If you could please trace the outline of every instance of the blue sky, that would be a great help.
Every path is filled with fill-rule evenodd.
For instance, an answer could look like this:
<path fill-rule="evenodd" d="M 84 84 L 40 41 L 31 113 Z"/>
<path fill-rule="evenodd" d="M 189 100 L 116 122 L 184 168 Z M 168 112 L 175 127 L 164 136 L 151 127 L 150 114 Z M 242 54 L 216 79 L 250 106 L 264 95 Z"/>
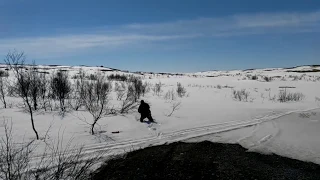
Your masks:
<path fill-rule="evenodd" d="M 0 0 L 0 57 L 4 57 L 7 52 L 14 49 L 25 52 L 29 61 L 35 60 L 37 64 L 88 65 L 102 65 L 131 71 L 192 72 L 210 70 L 222 70 L 273 67 L 285 67 L 308 64 L 320 64 L 320 0 L 314 0 L 198 0 L 117 0 L 113 1 L 103 0 L 56 0 L 52 1 L 36 0 Z"/>

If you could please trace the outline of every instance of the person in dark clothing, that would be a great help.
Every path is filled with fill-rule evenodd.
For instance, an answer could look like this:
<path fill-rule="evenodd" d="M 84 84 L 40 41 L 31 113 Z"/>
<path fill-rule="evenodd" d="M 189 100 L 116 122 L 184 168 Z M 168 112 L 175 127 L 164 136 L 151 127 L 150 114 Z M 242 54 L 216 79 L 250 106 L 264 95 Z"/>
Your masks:
<path fill-rule="evenodd" d="M 138 110 L 138 111 L 141 115 L 140 122 L 144 122 L 142 121 L 146 118 L 149 118 L 147 119 L 151 122 L 154 122 L 153 118 L 152 118 L 149 104 L 145 103 L 142 99 L 139 107 Z"/>

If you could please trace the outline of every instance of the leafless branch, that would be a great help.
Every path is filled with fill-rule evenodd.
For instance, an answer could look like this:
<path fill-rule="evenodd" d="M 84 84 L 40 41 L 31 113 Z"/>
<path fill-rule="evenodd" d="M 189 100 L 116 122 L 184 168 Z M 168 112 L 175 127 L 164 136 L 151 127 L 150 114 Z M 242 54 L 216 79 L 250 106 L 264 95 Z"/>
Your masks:
<path fill-rule="evenodd" d="M 169 117 L 172 116 L 175 111 L 179 110 L 181 106 L 181 102 L 173 102 L 171 105 L 171 112 L 165 116 Z"/>

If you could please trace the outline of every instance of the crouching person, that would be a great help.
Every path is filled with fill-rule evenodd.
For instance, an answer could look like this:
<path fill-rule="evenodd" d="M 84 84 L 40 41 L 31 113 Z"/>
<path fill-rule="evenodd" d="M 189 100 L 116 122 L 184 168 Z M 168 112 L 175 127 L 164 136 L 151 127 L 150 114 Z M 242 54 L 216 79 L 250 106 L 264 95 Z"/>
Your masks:
<path fill-rule="evenodd" d="M 152 118 L 149 104 L 145 103 L 142 99 L 139 107 L 138 110 L 138 111 L 141 115 L 140 122 L 144 122 L 142 121 L 146 118 L 149 118 L 147 119 L 151 122 L 154 122 L 153 118 Z"/>

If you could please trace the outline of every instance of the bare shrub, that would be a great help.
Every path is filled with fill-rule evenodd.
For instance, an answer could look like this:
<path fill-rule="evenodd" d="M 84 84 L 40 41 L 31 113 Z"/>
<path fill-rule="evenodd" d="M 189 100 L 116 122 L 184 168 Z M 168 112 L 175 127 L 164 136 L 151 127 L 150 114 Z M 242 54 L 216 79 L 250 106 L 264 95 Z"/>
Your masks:
<path fill-rule="evenodd" d="M 252 77 L 251 75 L 251 80 L 258 80 L 258 76 L 257 75 L 253 75 Z"/>
<path fill-rule="evenodd" d="M 7 104 L 6 99 L 8 86 L 7 81 L 8 83 L 7 78 L 3 77 L 0 76 L 0 99 L 4 106 L 4 108 L 7 108 Z"/>
<path fill-rule="evenodd" d="M 7 90 L 7 95 L 10 97 L 18 97 L 19 96 L 17 92 L 15 91 L 17 90 L 15 86 L 14 88 L 13 84 L 12 86 L 11 83 L 8 83 Z"/>
<path fill-rule="evenodd" d="M 12 122 L 6 119 L 5 118 L 3 123 L 4 131 L 4 135 L 0 140 L 0 178 L 6 180 L 16 180 L 23 179 L 23 175 L 28 167 L 30 161 L 33 141 L 29 143 L 22 146 L 19 146 L 14 142 L 12 134 Z"/>
<path fill-rule="evenodd" d="M 147 89 L 147 85 L 142 83 L 142 79 L 134 76 L 130 76 L 130 77 L 127 82 L 126 86 L 124 85 L 118 86 L 117 90 L 116 88 L 117 96 L 120 98 L 124 97 L 124 96 L 127 92 L 127 96 L 133 97 L 135 102 L 137 102 L 140 97 L 145 94 L 148 90 Z M 127 87 L 127 91 L 125 92 L 123 91 L 125 87 Z"/>
<path fill-rule="evenodd" d="M 155 95 L 160 96 L 161 92 L 162 92 L 162 88 L 163 84 L 160 82 L 158 83 L 156 83 L 153 88 L 154 89 L 152 89 Z"/>
<path fill-rule="evenodd" d="M 165 94 L 164 99 L 167 100 L 172 100 L 172 101 L 176 100 L 176 95 L 174 89 L 170 89 L 172 90 L 168 90 Z"/>
<path fill-rule="evenodd" d="M 184 96 L 185 96 L 186 92 L 185 86 L 184 88 L 181 84 L 182 83 L 177 83 L 177 90 L 176 91 L 178 95 L 180 98 Z"/>
<path fill-rule="evenodd" d="M 58 136 L 58 140 L 52 144 L 46 144 L 45 150 L 41 156 L 40 162 L 36 164 L 35 168 L 30 169 L 28 172 L 29 179 L 41 179 L 58 180 L 62 179 L 75 180 L 83 180 L 90 179 L 92 172 L 92 167 L 100 162 L 101 162 L 103 156 L 106 151 L 103 151 L 95 153 L 90 153 L 88 156 L 85 152 L 84 146 L 80 146 L 72 145 L 72 139 L 70 139 L 64 147 L 63 143 L 63 134 Z"/>
<path fill-rule="evenodd" d="M 146 96 L 144 95 L 150 92 L 150 88 L 151 84 L 147 82 L 145 82 L 142 86 L 141 92 L 142 90 L 142 96 Z"/>
<path fill-rule="evenodd" d="M 120 84 L 116 82 L 115 85 L 115 89 L 117 100 L 122 100 L 122 99 L 126 94 L 126 86 L 122 81 Z"/>
<path fill-rule="evenodd" d="M 293 81 L 297 81 L 301 78 L 298 76 L 294 76 L 293 79 Z"/>
<path fill-rule="evenodd" d="M 132 97 L 135 102 L 135 90 L 132 84 L 128 83 L 127 86 L 127 91 L 126 89 L 127 95 L 127 96 Z"/>
<path fill-rule="evenodd" d="M 117 100 L 122 100 L 125 95 L 126 95 L 126 91 L 124 90 L 119 90 L 116 92 Z"/>
<path fill-rule="evenodd" d="M 128 89 L 126 94 L 126 98 L 123 100 L 122 101 L 120 105 L 120 111 L 119 109 L 120 114 L 128 113 L 133 110 L 137 108 L 138 104 L 136 100 L 135 99 L 134 93 L 131 92 L 133 91 Z M 127 87 L 130 88 L 130 86 Z"/>
<path fill-rule="evenodd" d="M 175 112 L 181 108 L 181 102 L 176 102 L 172 101 L 171 104 L 171 109 L 169 113 L 165 115 L 168 117 L 172 116 L 174 112 Z"/>
<path fill-rule="evenodd" d="M 64 112 L 65 110 L 65 100 L 68 98 L 71 91 L 71 84 L 68 78 L 68 76 L 67 72 L 59 70 L 60 71 L 58 71 L 52 75 L 50 83 L 52 91 L 52 95 L 53 95 L 55 99 L 59 100 L 60 106 L 61 111 Z"/>
<path fill-rule="evenodd" d="M 86 79 L 94 81 L 97 80 L 97 75 L 93 74 L 89 74 L 91 75 L 87 75 L 86 78 Z"/>
<path fill-rule="evenodd" d="M 42 85 L 43 85 L 42 79 L 40 78 L 40 74 L 37 70 L 35 63 L 33 61 L 33 64 L 27 68 L 26 69 L 28 70 L 24 71 L 23 72 L 24 85 L 27 86 L 28 86 L 28 91 L 26 92 L 30 100 L 30 103 L 35 111 L 39 109 L 38 106 L 39 106 L 40 94 L 41 88 L 46 88 L 46 86 L 43 87 Z M 16 91 L 18 94 L 22 94 L 24 93 L 21 85 L 18 80 L 15 85 Z"/>
<path fill-rule="evenodd" d="M 25 68 L 28 70 L 22 71 L 21 72 L 21 79 L 16 78 L 15 81 L 11 87 L 14 92 L 12 93 L 16 93 L 19 97 L 20 96 L 25 94 L 27 96 L 32 109 L 35 110 L 39 109 L 38 108 L 39 90 L 39 80 L 37 72 L 36 72 L 34 67 L 35 65 L 30 66 L 32 67 Z M 24 82 L 19 82 L 20 80 Z M 25 102 L 23 103 L 27 106 Z M 22 67 L 19 68 L 22 69 Z M 24 88 L 27 87 L 27 89 Z"/>
<path fill-rule="evenodd" d="M 31 121 L 32 128 L 36 135 L 36 138 L 39 139 L 38 133 L 35 128 L 33 116 L 32 100 L 30 96 L 33 82 L 32 81 L 32 71 L 24 71 L 22 68 L 26 59 L 26 58 L 23 52 L 17 53 L 19 52 L 9 52 L 5 58 L 5 62 L 13 72 L 17 81 L 16 87 L 18 94 L 23 100 L 27 107 L 27 111 L 29 112 Z"/>
<path fill-rule="evenodd" d="M 6 71 L 0 70 L 0 77 L 9 77 L 9 75 L 8 71 Z"/>
<path fill-rule="evenodd" d="M 48 87 L 47 91 L 48 90 L 46 102 L 47 102 L 46 107 L 52 111 L 54 110 L 58 110 L 61 108 L 57 106 L 55 101 L 56 99 L 55 94 L 54 96 L 53 91 L 51 87 L 51 79 L 49 79 L 48 82 Z"/>
<path fill-rule="evenodd" d="M 284 77 L 283 77 L 279 80 L 283 81 L 287 81 L 288 80 Z"/>
<path fill-rule="evenodd" d="M 50 101 L 48 97 L 49 90 L 48 90 L 49 85 L 49 81 L 46 75 L 47 74 L 40 74 L 39 79 L 39 93 L 40 101 L 42 105 L 42 107 L 46 112 L 49 105 L 49 101 Z"/>
<path fill-rule="evenodd" d="M 264 90 L 268 92 L 268 99 L 271 101 L 276 101 L 276 95 L 271 95 L 271 88 L 266 89 Z"/>
<path fill-rule="evenodd" d="M 132 92 L 134 95 L 134 100 L 136 101 L 140 98 L 143 93 L 144 87 L 141 79 L 137 77 L 132 76 L 129 80 L 130 81 L 128 87 L 130 87 Z"/>
<path fill-rule="evenodd" d="M 134 83 L 127 82 L 127 85 L 121 82 L 120 85 L 117 82 L 115 88 L 117 95 L 117 100 L 119 100 L 121 101 L 119 111 L 120 114 L 123 114 L 128 113 L 134 110 L 135 110 L 138 105 L 137 100 L 139 95 L 142 95 L 135 91 L 137 87 L 138 91 L 140 90 L 140 85 L 143 83 L 137 83 L 139 80 L 137 81 L 132 82 Z M 142 94 L 143 92 L 143 91 L 141 92 Z M 135 84 L 136 83 L 136 86 Z"/>
<path fill-rule="evenodd" d="M 87 111 L 91 114 L 93 118 L 92 123 L 90 123 L 91 129 L 91 133 L 93 136 L 94 132 L 94 127 L 98 121 L 100 119 L 109 113 L 110 113 L 108 106 L 108 104 L 109 98 L 108 100 L 109 93 L 111 89 L 111 85 L 108 81 L 107 83 L 106 80 L 105 76 L 98 74 L 97 76 L 97 80 L 95 81 L 86 82 L 85 84 L 84 97 L 84 104 Z"/>
<path fill-rule="evenodd" d="M 233 92 L 233 99 L 240 101 L 246 101 L 247 103 L 248 99 L 250 93 L 247 91 L 245 90 L 247 89 L 244 89 L 240 90 L 235 90 L 231 91 Z"/>
<path fill-rule="evenodd" d="M 301 93 L 298 92 L 294 93 L 289 92 L 285 89 L 283 90 L 281 90 L 278 95 L 278 101 L 283 102 L 294 101 L 298 102 L 296 101 L 300 101 L 303 100 L 305 96 Z"/>
<path fill-rule="evenodd" d="M 18 143 L 14 141 L 12 127 L 12 123 L 7 120 L 4 120 L 4 135 L 0 140 L 0 179 L 7 180 L 41 180 L 39 179 L 54 180 L 66 179 L 71 180 L 85 180 L 91 178 L 93 167 L 102 161 L 103 157 L 107 150 L 87 154 L 85 151 L 84 146 L 80 146 L 72 145 L 72 139 L 69 140 L 65 146 L 63 144 L 64 140 L 62 135 L 58 135 L 57 141 L 50 143 L 46 142 L 44 150 L 42 154 L 36 154 L 37 145 L 34 140 L 26 143 Z M 31 158 L 37 156 L 39 160 L 35 161 Z"/>
<path fill-rule="evenodd" d="M 128 80 L 128 76 L 126 75 L 112 74 L 108 76 L 108 80 L 113 81 L 111 80 L 120 81 L 127 81 Z"/>
<path fill-rule="evenodd" d="M 77 79 L 75 81 L 73 85 L 73 90 L 71 94 L 71 98 L 69 100 L 69 104 L 71 107 L 73 109 L 77 111 L 79 110 L 79 108 L 83 106 L 84 93 L 85 81 L 86 73 L 81 69 L 79 69 L 79 71 L 77 75 Z"/>
<path fill-rule="evenodd" d="M 264 76 L 264 80 L 267 82 L 271 82 L 272 81 L 272 77 Z"/>
<path fill-rule="evenodd" d="M 36 65 L 33 63 L 32 67 L 30 67 L 30 86 L 30 95 L 34 110 L 38 110 L 38 104 L 40 93 L 41 81 L 39 73 L 36 70 Z"/>

